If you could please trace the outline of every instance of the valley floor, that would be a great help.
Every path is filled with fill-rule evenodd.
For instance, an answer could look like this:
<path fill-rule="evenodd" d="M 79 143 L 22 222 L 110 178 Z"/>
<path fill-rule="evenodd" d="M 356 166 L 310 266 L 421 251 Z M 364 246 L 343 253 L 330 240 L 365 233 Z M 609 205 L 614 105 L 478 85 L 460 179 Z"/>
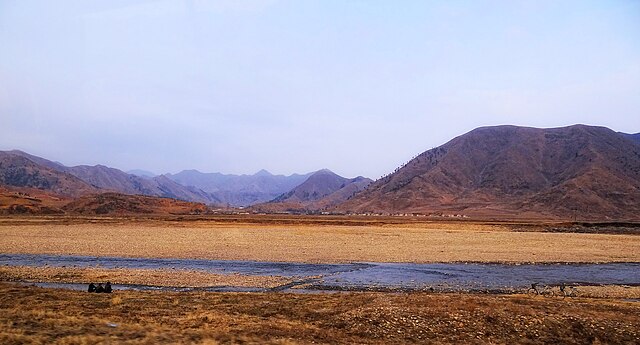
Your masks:
<path fill-rule="evenodd" d="M 640 262 L 640 228 L 602 225 L 598 227 L 583 228 L 547 223 L 500 223 L 492 222 L 430 221 L 337 217 L 333 218 L 313 217 L 273 217 L 247 216 L 235 218 L 224 217 L 204 219 L 71 218 L 0 218 L 0 253 L 11 253 L 135 257 L 186 258 L 326 263 L 353 262 L 504 262 L 508 263 L 545 262 Z"/>
<path fill-rule="evenodd" d="M 366 344 L 445 343 L 460 344 L 562 343 L 566 344 L 623 343 L 640 343 L 640 286 L 580 286 L 578 298 L 544 297 L 536 295 L 433 292 L 412 292 L 398 293 L 364 292 L 353 293 L 211 292 L 196 290 L 186 292 L 118 290 L 111 294 L 95 294 L 81 291 L 35 287 L 23 282 L 83 283 L 109 280 L 120 283 L 177 286 L 205 286 L 220 285 L 272 287 L 289 283 L 286 277 L 215 274 L 166 267 L 148 270 L 98 267 L 34 266 L 0 266 L 0 344 L 42 344 L 130 343 L 135 344 L 183 343 L 216 344 L 220 343 L 299 344 L 323 343 Z M 387 218 L 241 216 L 201 218 L 118 218 L 16 217 L 0 218 L 0 254 L 40 254 L 158 258 L 189 258 L 324 263 L 357 262 L 552 262 L 640 262 L 640 238 L 635 224 L 587 226 L 547 223 L 433 221 Z"/>

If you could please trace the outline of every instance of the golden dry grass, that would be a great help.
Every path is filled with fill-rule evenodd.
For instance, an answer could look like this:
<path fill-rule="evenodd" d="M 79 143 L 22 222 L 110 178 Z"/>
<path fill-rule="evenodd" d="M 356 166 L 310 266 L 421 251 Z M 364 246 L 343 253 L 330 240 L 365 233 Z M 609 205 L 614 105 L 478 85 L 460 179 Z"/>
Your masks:
<path fill-rule="evenodd" d="M 505 225 L 457 222 L 387 223 L 372 225 L 368 222 L 345 225 L 325 225 L 310 223 L 279 224 L 272 220 L 266 223 L 199 221 L 185 222 L 170 220 L 143 221 L 122 219 L 80 220 L 65 221 L 40 219 L 30 220 L 0 221 L 0 252 L 9 253 L 143 257 L 202 258 L 210 259 L 303 262 L 348 262 L 359 261 L 392 262 L 447 262 L 464 261 L 487 262 L 640 262 L 640 235 L 626 235 L 534 232 L 515 232 Z M 347 224 L 352 220 L 344 219 Z"/>
<path fill-rule="evenodd" d="M 293 279 L 277 276 L 267 276 L 232 274 L 216 274 L 193 270 L 169 269 L 130 269 L 118 268 L 114 269 L 94 268 L 45 267 L 11 266 L 0 266 L 0 281 L 43 282 L 76 283 L 104 282 L 109 281 L 114 284 L 127 284 L 176 287 L 207 287 L 224 286 L 272 288 L 290 283 Z"/>
<path fill-rule="evenodd" d="M 110 295 L 0 284 L 0 344 L 84 344 L 107 343 L 150 344 L 177 343 L 216 344 L 221 343 L 270 344 L 405 344 L 409 343 L 490 344 L 537 344 L 541 343 L 566 344 L 630 344 L 640 342 L 640 303 L 583 299 L 565 300 L 523 296 L 438 294 L 388 294 L 374 293 L 305 295 L 273 293 L 231 293 L 116 292 Z"/>

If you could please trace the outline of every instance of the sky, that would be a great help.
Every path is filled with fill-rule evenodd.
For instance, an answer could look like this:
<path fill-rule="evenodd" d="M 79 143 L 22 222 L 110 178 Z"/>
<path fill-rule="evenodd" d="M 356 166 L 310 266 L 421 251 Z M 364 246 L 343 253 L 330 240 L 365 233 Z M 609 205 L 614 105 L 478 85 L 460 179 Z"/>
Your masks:
<path fill-rule="evenodd" d="M 507 124 L 537 127 L 558 127 L 579 123 L 597 125 L 628 133 L 640 132 L 640 1 L 606 0 L 467 1 L 249 0 L 200 1 L 72 0 L 64 1 L 0 0 L 0 150 L 18 149 L 68 165 L 101 164 L 125 170 L 142 169 L 158 173 L 175 173 L 184 169 L 249 175 L 263 169 L 278 174 L 304 173 L 326 168 L 346 177 L 362 175 L 376 179 L 424 151 L 480 126 Z"/>

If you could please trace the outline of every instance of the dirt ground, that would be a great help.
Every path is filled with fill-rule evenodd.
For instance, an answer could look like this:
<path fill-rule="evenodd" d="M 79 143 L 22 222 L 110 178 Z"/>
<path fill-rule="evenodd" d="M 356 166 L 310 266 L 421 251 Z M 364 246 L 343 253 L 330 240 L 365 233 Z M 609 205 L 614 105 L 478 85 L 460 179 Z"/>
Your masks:
<path fill-rule="evenodd" d="M 536 262 L 640 262 L 640 236 L 632 234 L 603 234 L 564 232 L 549 232 L 547 225 L 539 225 L 540 231 L 535 231 L 536 227 L 529 224 L 526 231 L 521 231 L 521 225 L 509 223 L 471 222 L 436 222 L 349 218 L 264 218 L 254 216 L 249 218 L 187 221 L 176 219 L 128 219 L 20 218 L 0 218 L 0 252 L 7 253 L 140 257 L 202 258 L 206 259 L 328 263 L 347 262 L 509 262 L 513 263 Z"/>
<path fill-rule="evenodd" d="M 406 293 L 402 294 L 359 293 L 310 294 L 257 293 L 155 292 L 118 291 L 112 294 L 91 294 L 84 292 L 49 289 L 0 283 L 0 344 L 85 344 L 108 343 L 143 344 L 181 343 L 211 344 L 228 343 L 261 344 L 409 344 L 414 343 L 463 344 L 627 344 L 640 343 L 640 304 L 635 302 L 583 299 L 555 299 L 523 296 Z"/>

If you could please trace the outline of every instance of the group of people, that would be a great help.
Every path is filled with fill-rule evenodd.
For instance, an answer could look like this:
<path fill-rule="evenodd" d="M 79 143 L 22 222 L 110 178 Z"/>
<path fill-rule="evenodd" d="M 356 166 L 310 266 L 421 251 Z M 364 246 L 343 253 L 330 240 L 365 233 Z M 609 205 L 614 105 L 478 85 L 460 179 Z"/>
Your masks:
<path fill-rule="evenodd" d="M 96 286 L 94 283 L 90 283 L 88 288 L 88 292 L 93 293 L 110 293 L 112 292 L 112 288 L 110 282 L 106 282 L 106 284 L 98 283 Z"/>

